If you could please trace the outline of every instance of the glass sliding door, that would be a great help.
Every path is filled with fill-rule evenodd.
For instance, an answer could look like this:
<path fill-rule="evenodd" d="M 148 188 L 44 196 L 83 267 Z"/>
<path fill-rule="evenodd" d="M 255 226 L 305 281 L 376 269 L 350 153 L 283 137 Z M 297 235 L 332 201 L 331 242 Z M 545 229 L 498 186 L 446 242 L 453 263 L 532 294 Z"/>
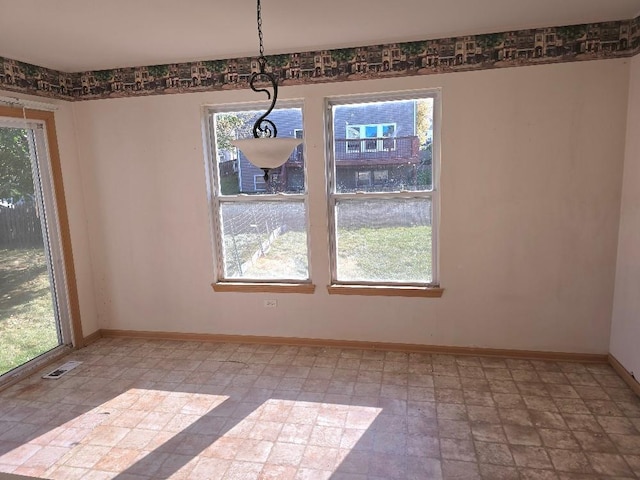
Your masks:
<path fill-rule="evenodd" d="M 64 278 L 50 165 L 44 122 L 0 117 L 0 377 L 22 365 L 46 354 L 70 341 L 68 319 L 65 297 Z"/>

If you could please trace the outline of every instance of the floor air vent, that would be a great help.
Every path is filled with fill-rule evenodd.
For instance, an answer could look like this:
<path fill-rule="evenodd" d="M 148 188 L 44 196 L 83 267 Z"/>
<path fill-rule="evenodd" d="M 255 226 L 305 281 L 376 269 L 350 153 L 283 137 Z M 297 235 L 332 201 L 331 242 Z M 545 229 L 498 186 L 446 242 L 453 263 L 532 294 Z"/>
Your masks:
<path fill-rule="evenodd" d="M 83 362 L 77 361 L 69 361 L 52 371 L 47 374 L 43 375 L 42 379 L 43 378 L 51 379 L 55 379 L 60 377 L 64 375 L 82 363 Z"/>

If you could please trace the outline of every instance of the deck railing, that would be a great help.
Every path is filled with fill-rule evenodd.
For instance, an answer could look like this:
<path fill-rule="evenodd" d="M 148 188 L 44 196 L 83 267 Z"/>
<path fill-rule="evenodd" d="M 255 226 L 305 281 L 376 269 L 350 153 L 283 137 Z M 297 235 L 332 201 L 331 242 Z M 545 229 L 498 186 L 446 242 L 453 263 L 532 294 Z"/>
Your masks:
<path fill-rule="evenodd" d="M 404 137 L 387 137 L 356 139 L 335 139 L 335 153 L 337 162 L 345 162 L 377 160 L 393 160 L 413 162 L 419 160 L 419 138 L 416 136 L 406 136 Z M 301 145 L 293 151 L 288 161 L 289 164 L 302 162 L 303 158 L 303 149 Z"/>

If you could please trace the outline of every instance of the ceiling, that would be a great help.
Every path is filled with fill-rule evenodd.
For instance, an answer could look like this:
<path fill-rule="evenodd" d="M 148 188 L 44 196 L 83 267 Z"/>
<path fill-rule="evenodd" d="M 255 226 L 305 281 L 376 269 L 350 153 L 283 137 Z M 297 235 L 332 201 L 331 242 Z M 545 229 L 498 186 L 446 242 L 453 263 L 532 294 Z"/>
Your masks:
<path fill-rule="evenodd" d="M 42 0 L 0 0 L 0 56 L 68 72 L 248 56 L 256 55 L 258 49 L 255 0 Z M 640 0 L 367 0 L 262 0 L 265 55 L 274 54 L 407 41 L 528 28 L 629 19 L 640 13 Z"/>

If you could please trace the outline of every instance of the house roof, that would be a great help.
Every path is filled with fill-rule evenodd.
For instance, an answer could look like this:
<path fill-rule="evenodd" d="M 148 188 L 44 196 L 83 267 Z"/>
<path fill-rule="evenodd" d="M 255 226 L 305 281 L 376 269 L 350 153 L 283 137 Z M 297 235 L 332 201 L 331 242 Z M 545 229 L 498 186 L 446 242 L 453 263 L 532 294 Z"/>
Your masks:
<path fill-rule="evenodd" d="M 58 0 L 51 2 L 36 0 L 0 0 L 0 56 L 67 72 L 74 72 L 140 65 L 162 64 L 205 59 L 230 58 L 257 55 L 257 42 L 255 0 L 228 1 L 218 0 L 111 0 L 104 2 L 81 0 Z M 509 30 L 628 19 L 640 14 L 640 0 L 482 0 L 398 0 L 391 2 L 380 0 L 361 1 L 327 0 L 316 2 L 293 0 L 265 0 L 262 5 L 265 54 L 274 54 L 497 32 Z"/>

